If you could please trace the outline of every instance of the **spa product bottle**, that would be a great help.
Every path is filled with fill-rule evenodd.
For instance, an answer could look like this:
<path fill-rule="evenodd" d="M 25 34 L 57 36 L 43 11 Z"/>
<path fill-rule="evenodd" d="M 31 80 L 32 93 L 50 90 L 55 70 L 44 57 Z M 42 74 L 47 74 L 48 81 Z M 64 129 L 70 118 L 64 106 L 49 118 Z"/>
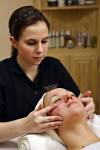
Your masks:
<path fill-rule="evenodd" d="M 85 5 L 85 0 L 79 0 L 79 5 Z"/>
<path fill-rule="evenodd" d="M 58 7 L 64 7 L 65 5 L 65 0 L 58 0 Z"/>
<path fill-rule="evenodd" d="M 65 38 L 64 31 L 62 29 L 60 32 L 60 47 L 63 48 L 65 43 Z"/>
<path fill-rule="evenodd" d="M 49 8 L 51 6 L 58 6 L 58 0 L 48 0 L 48 4 Z"/>

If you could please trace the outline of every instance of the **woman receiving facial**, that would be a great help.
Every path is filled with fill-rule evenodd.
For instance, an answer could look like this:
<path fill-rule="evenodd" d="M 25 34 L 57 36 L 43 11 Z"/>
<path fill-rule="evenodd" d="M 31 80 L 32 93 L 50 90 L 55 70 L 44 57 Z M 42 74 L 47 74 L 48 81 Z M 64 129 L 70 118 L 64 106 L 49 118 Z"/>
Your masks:
<path fill-rule="evenodd" d="M 44 98 L 44 105 L 47 106 L 51 104 L 52 103 L 56 103 L 57 107 L 48 113 L 48 115 L 55 116 L 53 115 L 58 115 L 62 117 L 64 123 L 55 130 L 56 132 L 63 141 L 64 143 L 68 148 L 68 150 L 79 150 L 91 144 L 98 142 L 99 140 L 96 135 L 95 135 L 87 124 L 86 117 L 87 119 L 87 114 L 85 108 L 80 100 L 80 98 L 75 97 L 75 95 L 71 92 L 64 89 L 58 88 L 59 89 L 50 90 Z"/>

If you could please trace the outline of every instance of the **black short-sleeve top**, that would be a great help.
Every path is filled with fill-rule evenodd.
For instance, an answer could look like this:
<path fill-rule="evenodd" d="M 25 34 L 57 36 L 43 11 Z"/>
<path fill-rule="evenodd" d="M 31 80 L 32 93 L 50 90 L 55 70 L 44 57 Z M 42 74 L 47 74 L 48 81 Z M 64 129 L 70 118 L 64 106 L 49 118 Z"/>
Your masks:
<path fill-rule="evenodd" d="M 73 92 L 77 97 L 80 93 L 80 91 L 76 84 L 68 72 L 58 59 L 56 59 L 52 57 L 45 57 L 44 59 L 39 66 L 39 69 L 38 74 L 35 79 L 34 81 L 31 81 L 25 74 L 18 64 L 16 60 L 16 57 L 11 57 L 0 62 L 0 121 L 9 121 L 24 117 L 29 114 L 29 112 L 33 111 L 35 107 L 39 100 L 45 92 L 49 90 L 57 87 L 62 88 L 64 88 Z"/>

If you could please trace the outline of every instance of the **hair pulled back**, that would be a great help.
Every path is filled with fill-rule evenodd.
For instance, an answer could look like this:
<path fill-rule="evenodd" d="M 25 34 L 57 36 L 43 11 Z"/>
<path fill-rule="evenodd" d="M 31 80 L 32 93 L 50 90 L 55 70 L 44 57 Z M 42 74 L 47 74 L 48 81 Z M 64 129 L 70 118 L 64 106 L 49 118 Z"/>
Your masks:
<path fill-rule="evenodd" d="M 46 18 L 39 10 L 32 6 L 24 6 L 22 7 L 21 7 L 15 10 L 12 14 L 9 19 L 9 31 L 10 35 L 14 37 L 16 40 L 20 40 L 19 39 L 23 30 L 28 26 L 35 24 L 39 21 L 41 21 L 45 22 L 49 30 L 50 26 L 49 23 Z M 17 54 L 17 49 L 12 46 L 12 50 L 11 54 L 12 56 L 16 56 Z"/>

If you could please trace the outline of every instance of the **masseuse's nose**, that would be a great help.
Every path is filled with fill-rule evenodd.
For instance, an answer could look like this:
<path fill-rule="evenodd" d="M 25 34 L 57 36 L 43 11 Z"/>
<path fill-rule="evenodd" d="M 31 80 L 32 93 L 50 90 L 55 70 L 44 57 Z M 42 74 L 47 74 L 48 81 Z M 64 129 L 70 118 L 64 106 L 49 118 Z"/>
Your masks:
<path fill-rule="evenodd" d="M 39 53 L 43 53 L 43 44 L 41 42 L 37 44 L 36 52 Z"/>

